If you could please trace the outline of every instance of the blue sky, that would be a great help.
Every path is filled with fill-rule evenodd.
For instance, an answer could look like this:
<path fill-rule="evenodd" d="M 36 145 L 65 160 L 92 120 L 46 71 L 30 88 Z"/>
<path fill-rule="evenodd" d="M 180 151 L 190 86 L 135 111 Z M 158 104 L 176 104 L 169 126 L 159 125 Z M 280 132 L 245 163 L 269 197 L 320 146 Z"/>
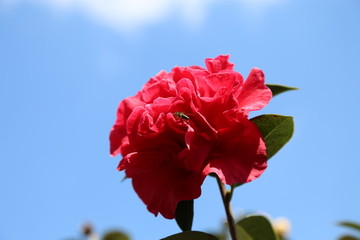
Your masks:
<path fill-rule="evenodd" d="M 360 1 L 314 0 L 257 0 L 251 4 L 249 0 L 149 1 L 122 1 L 28 0 L 0 0 L 0 122 L 1 160 L 0 240 L 35 239 L 39 240 L 62 239 L 79 236 L 79 229 L 83 222 L 91 221 L 100 234 L 111 228 L 119 228 L 126 231 L 136 240 L 161 238 L 179 231 L 175 222 L 151 215 L 134 192 L 129 181 L 121 182 L 124 173 L 115 171 L 120 157 L 110 158 L 108 150 L 108 133 L 114 121 L 117 105 L 125 97 L 134 95 L 148 79 L 162 69 L 169 70 L 174 66 L 204 65 L 204 58 L 230 53 L 237 70 L 246 77 L 252 67 L 260 67 L 265 73 L 267 82 L 295 86 L 301 89 L 278 96 L 262 111 L 254 114 L 273 113 L 294 116 L 296 127 L 294 137 L 269 163 L 268 170 L 257 180 L 236 190 L 232 204 L 235 213 L 260 212 L 275 218 L 283 216 L 292 222 L 291 239 L 335 239 L 346 230 L 335 225 L 340 220 L 360 221 L 360 203 L 359 181 L 360 158 L 357 153 L 360 131 L 358 120 L 360 116 L 358 85 L 360 64 Z M 203 194 L 195 203 L 194 229 L 204 231 L 216 230 L 225 217 L 216 183 L 211 177 L 203 185 Z"/>

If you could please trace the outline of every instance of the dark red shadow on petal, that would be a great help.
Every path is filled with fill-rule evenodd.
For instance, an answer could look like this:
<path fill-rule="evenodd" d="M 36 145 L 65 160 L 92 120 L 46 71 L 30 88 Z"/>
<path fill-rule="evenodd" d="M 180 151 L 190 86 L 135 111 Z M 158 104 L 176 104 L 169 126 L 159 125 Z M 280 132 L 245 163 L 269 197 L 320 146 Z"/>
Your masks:
<path fill-rule="evenodd" d="M 219 138 L 217 144 L 209 155 L 209 162 L 204 171 L 205 174 L 216 173 L 225 184 L 231 185 L 237 183 L 244 183 L 249 182 L 259 177 L 265 170 L 267 166 L 266 155 L 266 147 L 259 131 L 255 125 L 247 119 L 245 118 L 231 127 L 219 130 Z"/>
<path fill-rule="evenodd" d="M 169 151 L 159 151 L 157 152 L 144 152 L 131 154 L 128 158 L 124 158 L 120 164 L 120 169 L 126 168 L 126 176 L 132 179 L 133 186 L 136 192 L 143 202 L 147 205 L 147 209 L 156 216 L 159 213 L 169 220 L 175 218 L 175 212 L 178 202 L 185 200 L 191 200 L 197 198 L 201 195 L 201 186 L 204 180 L 205 176 L 198 173 L 194 173 L 179 167 L 176 163 L 176 157 Z"/>

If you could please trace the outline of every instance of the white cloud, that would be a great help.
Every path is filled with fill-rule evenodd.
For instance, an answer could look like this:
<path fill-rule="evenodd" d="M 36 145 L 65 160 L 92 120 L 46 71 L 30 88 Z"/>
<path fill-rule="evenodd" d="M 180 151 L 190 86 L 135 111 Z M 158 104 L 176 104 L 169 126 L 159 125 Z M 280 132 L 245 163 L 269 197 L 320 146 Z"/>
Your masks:
<path fill-rule="evenodd" d="M 219 2 L 225 0 L 0 0 L 12 3 L 26 1 L 37 3 L 47 4 L 55 8 L 64 11 L 74 11 L 84 13 L 93 19 L 99 22 L 119 30 L 126 31 L 133 31 L 141 28 L 147 25 L 153 24 L 165 19 L 173 14 L 180 14 L 185 22 L 190 26 L 196 26 L 202 23 L 206 16 L 206 9 L 214 2 Z M 252 9 L 262 9 L 266 6 L 288 0 L 228 0 L 240 3 Z"/>

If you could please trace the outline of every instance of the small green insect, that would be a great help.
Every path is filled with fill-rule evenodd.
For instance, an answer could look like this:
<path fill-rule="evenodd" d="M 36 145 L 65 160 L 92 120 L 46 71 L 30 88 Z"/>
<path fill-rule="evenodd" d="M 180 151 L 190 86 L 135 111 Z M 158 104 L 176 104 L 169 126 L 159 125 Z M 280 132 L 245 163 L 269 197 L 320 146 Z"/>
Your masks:
<path fill-rule="evenodd" d="M 176 112 L 173 114 L 176 118 L 177 117 L 184 120 L 189 120 L 190 118 L 183 112 Z"/>

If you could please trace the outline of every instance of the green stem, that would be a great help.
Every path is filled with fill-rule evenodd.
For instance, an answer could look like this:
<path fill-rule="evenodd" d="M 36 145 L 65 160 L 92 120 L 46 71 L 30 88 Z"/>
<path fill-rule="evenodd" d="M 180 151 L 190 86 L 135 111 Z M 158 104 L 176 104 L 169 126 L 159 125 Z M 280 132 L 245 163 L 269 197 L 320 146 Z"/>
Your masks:
<path fill-rule="evenodd" d="M 228 194 L 225 186 L 219 178 L 220 177 L 216 176 L 217 182 L 219 187 L 223 202 L 227 218 L 231 240 L 237 240 L 236 224 L 235 223 L 231 208 L 230 202 L 233 189 L 232 188 L 229 195 L 229 192 Z"/>

